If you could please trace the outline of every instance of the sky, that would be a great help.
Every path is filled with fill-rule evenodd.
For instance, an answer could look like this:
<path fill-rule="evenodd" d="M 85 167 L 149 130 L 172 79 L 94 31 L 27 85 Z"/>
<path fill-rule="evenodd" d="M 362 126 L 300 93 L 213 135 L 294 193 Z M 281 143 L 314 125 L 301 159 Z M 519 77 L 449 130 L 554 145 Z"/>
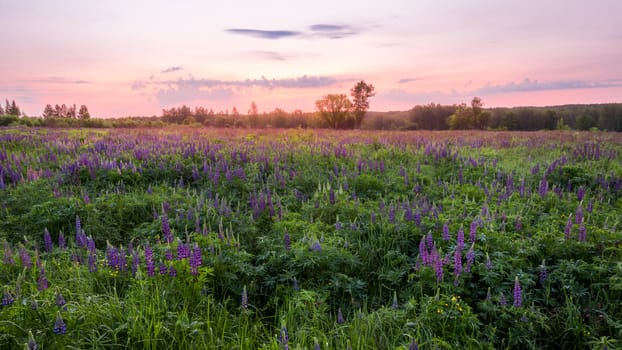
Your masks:
<path fill-rule="evenodd" d="M 120 0 L 0 0 L 0 41 L 3 47 L 0 62 L 0 99 L 14 100 L 28 116 L 41 115 L 46 104 L 87 105 L 93 117 L 159 116 L 164 108 L 185 105 L 206 107 L 218 112 L 235 108 L 245 114 L 254 100 L 261 112 L 275 109 L 313 111 L 316 100 L 327 94 L 348 93 L 357 81 L 363 80 L 375 86 L 376 94 L 369 102 L 373 111 L 407 110 L 418 104 L 438 103 L 445 104 L 468 102 L 475 96 L 480 96 L 486 106 L 539 106 L 564 104 L 622 102 L 622 0 L 472 0 L 468 1 L 430 0 L 339 1 L 331 0 L 200 1 Z"/>

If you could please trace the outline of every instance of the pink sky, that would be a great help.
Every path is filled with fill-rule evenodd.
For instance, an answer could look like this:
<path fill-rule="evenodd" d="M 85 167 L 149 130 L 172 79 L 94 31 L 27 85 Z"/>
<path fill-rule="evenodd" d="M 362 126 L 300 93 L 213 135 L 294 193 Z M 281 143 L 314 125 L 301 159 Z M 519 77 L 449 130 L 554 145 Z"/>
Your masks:
<path fill-rule="evenodd" d="M 412 0 L 375 2 L 349 1 L 229 1 L 225 2 L 185 1 L 180 5 L 167 1 L 30 1 L 0 1 L 0 39 L 5 48 L 0 66 L 0 99 L 15 100 L 28 115 L 40 115 L 46 104 L 86 104 L 95 117 L 116 117 L 132 115 L 160 115 L 162 108 L 183 105 L 211 107 L 216 111 L 236 108 L 244 114 L 254 100 L 262 112 L 276 109 L 313 111 L 315 100 L 328 93 L 348 93 L 355 82 L 362 79 L 375 85 L 378 94 L 371 100 L 371 110 L 406 110 L 417 104 L 468 102 L 474 96 L 481 96 L 486 106 L 551 105 L 576 103 L 622 102 L 622 28 L 619 24 L 622 0 L 581 1 L 573 0 L 521 1 L 493 0 L 454 1 Z"/>

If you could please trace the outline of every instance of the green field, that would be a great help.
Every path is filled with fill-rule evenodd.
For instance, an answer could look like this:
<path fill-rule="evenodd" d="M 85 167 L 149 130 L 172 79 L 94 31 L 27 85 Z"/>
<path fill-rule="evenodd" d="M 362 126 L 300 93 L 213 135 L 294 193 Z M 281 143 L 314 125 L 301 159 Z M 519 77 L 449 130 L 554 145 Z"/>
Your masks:
<path fill-rule="evenodd" d="M 622 345 L 622 134 L 597 132 L 390 132 L 179 128 L 111 130 L 16 128 L 0 128 L 0 275 L 2 302 L 0 309 L 0 349 L 20 349 L 36 343 L 39 349 L 514 349 L 616 349 Z"/>

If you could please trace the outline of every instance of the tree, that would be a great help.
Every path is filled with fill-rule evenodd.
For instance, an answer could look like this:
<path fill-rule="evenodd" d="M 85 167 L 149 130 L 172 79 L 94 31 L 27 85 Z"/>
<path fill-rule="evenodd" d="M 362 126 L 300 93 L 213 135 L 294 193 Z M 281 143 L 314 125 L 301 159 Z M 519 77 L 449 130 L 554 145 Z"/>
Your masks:
<path fill-rule="evenodd" d="M 90 114 L 86 105 L 81 105 L 78 114 L 78 119 L 84 120 L 89 119 L 90 119 Z"/>
<path fill-rule="evenodd" d="M 52 104 L 47 104 L 43 112 L 42 117 L 45 118 L 51 118 L 56 116 L 54 108 L 50 105 Z"/>
<path fill-rule="evenodd" d="M 352 103 L 355 123 L 355 127 L 359 128 L 369 108 L 369 98 L 375 96 L 374 87 L 372 84 L 368 84 L 361 80 L 350 90 L 351 95 L 353 99 Z"/>
<path fill-rule="evenodd" d="M 20 108 L 19 108 L 14 99 L 9 105 L 9 101 L 7 100 L 6 99 L 6 104 L 4 112 L 6 115 L 10 115 L 17 116 L 21 115 L 21 113 Z"/>
<path fill-rule="evenodd" d="M 352 103 L 345 94 L 329 94 L 324 96 L 315 102 L 316 108 L 320 114 L 320 117 L 332 128 L 338 128 L 342 127 L 348 118 L 350 111 L 352 108 Z"/>
<path fill-rule="evenodd" d="M 0 106 L 0 115 L 4 115 L 5 113 L 4 108 L 3 110 L 1 103 Z"/>

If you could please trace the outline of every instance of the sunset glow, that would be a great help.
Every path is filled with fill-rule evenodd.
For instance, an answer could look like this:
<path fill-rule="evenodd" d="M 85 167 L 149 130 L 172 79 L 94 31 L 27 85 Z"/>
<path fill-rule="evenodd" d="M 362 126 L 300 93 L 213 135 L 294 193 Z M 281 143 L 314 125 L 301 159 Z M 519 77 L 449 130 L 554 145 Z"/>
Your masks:
<path fill-rule="evenodd" d="M 371 101 L 371 111 L 406 110 L 417 104 L 466 102 L 479 95 L 487 106 L 533 106 L 584 103 L 622 102 L 622 28 L 619 24 L 622 2 L 615 0 L 590 2 L 581 0 L 536 2 L 496 1 L 390 1 L 381 2 L 341 1 L 234 1 L 220 2 L 188 1 L 181 4 L 165 1 L 26 1 L 0 1 L 0 38 L 4 47 L 0 70 L 0 99 L 16 100 L 28 116 L 40 115 L 47 103 L 86 104 L 94 117 L 111 117 L 159 115 L 163 109 L 184 104 L 225 111 L 235 107 L 244 114 L 254 100 L 262 112 L 275 109 L 313 111 L 316 98 L 328 93 L 346 93 L 361 78 L 375 85 L 377 94 Z"/>

